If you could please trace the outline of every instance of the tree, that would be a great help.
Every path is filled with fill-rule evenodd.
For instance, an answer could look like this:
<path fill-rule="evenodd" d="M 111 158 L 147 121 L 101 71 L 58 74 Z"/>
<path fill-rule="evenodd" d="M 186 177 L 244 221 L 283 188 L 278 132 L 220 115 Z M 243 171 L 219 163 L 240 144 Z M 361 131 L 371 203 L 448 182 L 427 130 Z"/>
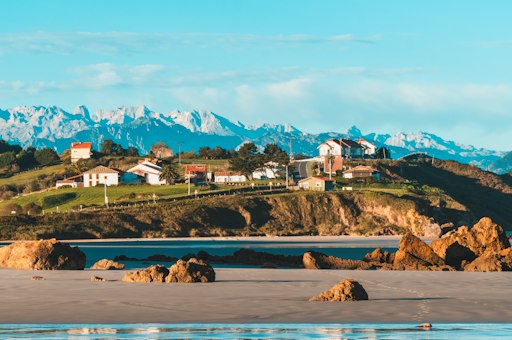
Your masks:
<path fill-rule="evenodd" d="M 34 147 L 27 147 L 29 148 L 20 151 L 17 155 L 17 164 L 21 167 L 19 168 L 23 169 L 33 168 L 36 164 L 35 154 L 36 150 Z"/>
<path fill-rule="evenodd" d="M 175 184 L 176 180 L 180 177 L 176 164 L 172 163 L 170 163 L 162 166 L 161 172 L 159 178 L 161 180 L 167 181 L 166 182 L 166 183 L 171 184 Z"/>
<path fill-rule="evenodd" d="M 18 204 L 14 203 L 11 203 L 4 205 L 1 211 L 2 215 L 17 215 L 22 213 L 23 211 L 22 207 Z"/>
<path fill-rule="evenodd" d="M 228 158 L 228 151 L 225 149 L 219 146 L 216 147 L 210 151 L 210 155 L 212 159 L 224 159 Z"/>
<path fill-rule="evenodd" d="M 201 158 L 205 159 L 209 159 L 211 156 L 211 148 L 209 147 L 200 147 L 198 151 L 198 156 Z"/>
<path fill-rule="evenodd" d="M 133 147 L 128 147 L 128 148 L 125 153 L 127 155 L 125 156 L 138 157 L 139 155 L 139 153 L 137 148 Z"/>
<path fill-rule="evenodd" d="M 264 157 L 258 153 L 255 144 L 251 142 L 247 143 L 244 143 L 240 148 L 237 155 L 229 160 L 231 170 L 238 171 L 248 177 L 252 179 L 253 172 L 262 167 L 264 163 Z"/>
<path fill-rule="evenodd" d="M 117 156 L 123 155 L 124 150 L 120 144 L 114 143 L 111 139 L 107 139 L 103 141 L 102 146 L 102 152 L 104 155 Z"/>
<path fill-rule="evenodd" d="M 24 212 L 28 215 L 38 215 L 42 213 L 42 207 L 36 204 L 37 203 L 29 202 L 31 203 L 27 203 L 24 208 Z"/>
<path fill-rule="evenodd" d="M 279 172 L 283 172 L 286 166 L 288 166 L 290 162 L 290 158 L 288 154 L 281 147 L 274 143 L 270 144 L 267 144 L 263 152 L 264 160 L 265 163 L 272 162 L 278 165 L 275 167 L 273 166 L 269 167 L 273 172 L 276 167 Z"/>
<path fill-rule="evenodd" d="M 34 154 L 35 159 L 38 164 L 42 166 L 44 166 L 59 163 L 60 159 L 58 155 L 53 149 L 49 148 L 42 148 L 44 149 L 37 150 Z"/>

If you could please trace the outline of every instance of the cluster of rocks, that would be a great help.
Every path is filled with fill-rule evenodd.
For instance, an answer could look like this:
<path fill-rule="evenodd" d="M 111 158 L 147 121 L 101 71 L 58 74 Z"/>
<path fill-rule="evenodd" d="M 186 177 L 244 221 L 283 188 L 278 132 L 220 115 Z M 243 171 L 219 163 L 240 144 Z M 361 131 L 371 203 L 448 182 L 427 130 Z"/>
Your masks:
<path fill-rule="evenodd" d="M 394 253 L 390 253 L 379 248 L 370 253 L 366 254 L 362 260 L 346 260 L 311 251 L 304 254 L 303 259 L 303 266 L 308 269 L 354 269 L 363 270 L 372 269 L 395 270 L 427 270 L 484 272 L 491 271 L 512 271 L 512 249 L 509 241 L 502 227 L 492 222 L 491 218 L 483 218 L 471 228 L 464 226 L 445 234 L 442 238 L 432 241 L 430 246 L 417 237 L 410 233 L 403 236 L 400 242 L 398 250 Z"/>
<path fill-rule="evenodd" d="M 199 283 L 215 282 L 215 271 L 209 264 L 199 259 L 191 258 L 188 260 L 179 260 L 173 265 L 169 269 L 161 265 L 154 265 L 144 269 L 128 273 L 121 279 L 126 282 L 141 282 L 192 283 L 201 282 Z"/>
<path fill-rule="evenodd" d="M 112 260 L 106 259 L 102 259 L 93 264 L 90 268 L 90 269 L 99 270 L 123 270 L 125 267 L 125 265 Z"/>
<path fill-rule="evenodd" d="M 27 270 L 80 270 L 84 269 L 86 261 L 86 255 L 77 247 L 72 247 L 67 244 L 62 243 L 53 238 L 48 240 L 30 241 L 23 241 L 15 242 L 9 245 L 0 248 L 0 267 Z"/>

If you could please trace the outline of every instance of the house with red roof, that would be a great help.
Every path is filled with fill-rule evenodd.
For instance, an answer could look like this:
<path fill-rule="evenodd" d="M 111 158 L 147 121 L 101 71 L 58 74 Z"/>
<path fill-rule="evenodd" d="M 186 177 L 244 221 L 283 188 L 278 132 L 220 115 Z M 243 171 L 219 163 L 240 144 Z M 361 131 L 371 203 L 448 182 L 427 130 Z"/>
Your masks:
<path fill-rule="evenodd" d="M 92 143 L 90 142 L 72 142 L 70 147 L 71 161 L 72 163 L 76 163 L 78 161 L 82 159 L 87 159 L 91 158 L 92 154 Z"/>

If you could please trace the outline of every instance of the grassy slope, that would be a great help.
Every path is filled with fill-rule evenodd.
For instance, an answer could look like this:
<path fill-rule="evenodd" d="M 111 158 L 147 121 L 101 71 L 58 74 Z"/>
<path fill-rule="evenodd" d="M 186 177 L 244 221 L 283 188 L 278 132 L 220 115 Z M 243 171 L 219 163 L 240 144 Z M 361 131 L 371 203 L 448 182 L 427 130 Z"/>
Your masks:
<path fill-rule="evenodd" d="M 69 165 L 59 164 L 60 165 L 55 165 L 33 170 L 26 171 L 7 178 L 0 178 L 0 186 L 10 184 L 20 185 L 21 184 L 25 184 L 30 181 L 38 179 L 39 176 L 44 175 L 63 173 L 64 171 Z"/>

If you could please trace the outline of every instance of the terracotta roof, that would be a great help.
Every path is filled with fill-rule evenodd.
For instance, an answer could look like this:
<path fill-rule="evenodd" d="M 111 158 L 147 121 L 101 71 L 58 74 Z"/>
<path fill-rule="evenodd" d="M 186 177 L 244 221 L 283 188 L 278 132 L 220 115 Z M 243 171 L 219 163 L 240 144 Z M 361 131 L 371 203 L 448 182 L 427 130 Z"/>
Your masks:
<path fill-rule="evenodd" d="M 344 171 L 343 173 L 362 172 L 370 172 L 372 173 L 377 172 L 379 171 L 370 166 L 359 165 L 357 166 Z"/>
<path fill-rule="evenodd" d="M 57 180 L 56 184 L 57 183 L 75 183 L 75 181 L 68 179 L 64 179 L 62 180 Z"/>
<path fill-rule="evenodd" d="M 113 173 L 118 174 L 119 172 L 117 171 L 104 166 L 101 166 L 101 165 L 94 168 L 83 173 L 86 174 L 111 173 Z"/>
<path fill-rule="evenodd" d="M 333 180 L 326 177 L 320 176 L 313 176 L 306 178 L 299 181 L 300 182 L 306 181 L 311 179 L 315 179 L 323 181 L 333 181 Z"/>
<path fill-rule="evenodd" d="M 81 148 L 87 149 L 91 149 L 92 147 L 92 142 L 75 142 L 71 143 L 71 148 L 74 149 L 83 149 Z"/>
<path fill-rule="evenodd" d="M 242 174 L 241 172 L 227 171 L 219 171 L 221 172 L 216 172 L 215 171 L 214 176 L 241 176 Z"/>
<path fill-rule="evenodd" d="M 185 174 L 195 173 L 202 172 L 206 172 L 206 165 L 200 164 L 187 164 L 185 167 Z"/>

